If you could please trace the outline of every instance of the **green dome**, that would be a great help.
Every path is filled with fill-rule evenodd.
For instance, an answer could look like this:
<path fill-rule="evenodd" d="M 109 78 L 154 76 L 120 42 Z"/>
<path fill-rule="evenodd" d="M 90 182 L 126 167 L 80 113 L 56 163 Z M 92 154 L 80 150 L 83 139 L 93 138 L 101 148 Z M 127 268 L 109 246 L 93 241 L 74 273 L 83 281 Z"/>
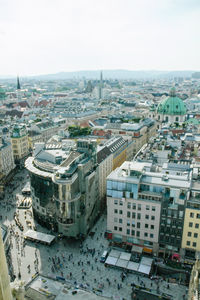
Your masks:
<path fill-rule="evenodd" d="M 170 96 L 162 101 L 159 105 L 157 110 L 157 114 L 158 113 L 166 115 L 185 115 L 186 113 L 186 108 L 184 103 L 181 99 L 176 96 L 175 91 L 173 88 L 170 93 Z"/>

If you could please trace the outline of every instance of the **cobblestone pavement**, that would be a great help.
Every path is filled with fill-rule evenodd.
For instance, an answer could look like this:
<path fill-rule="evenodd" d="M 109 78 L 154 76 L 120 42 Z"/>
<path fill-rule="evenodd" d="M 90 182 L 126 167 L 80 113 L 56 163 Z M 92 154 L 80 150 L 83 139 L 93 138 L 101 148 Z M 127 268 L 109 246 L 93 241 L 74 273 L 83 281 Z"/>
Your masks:
<path fill-rule="evenodd" d="M 121 276 L 122 270 L 106 267 L 100 262 L 100 258 L 103 251 L 108 248 L 108 242 L 103 236 L 106 229 L 106 215 L 102 216 L 92 230 L 95 232 L 93 237 L 88 236 L 86 240 L 81 245 L 79 241 L 69 240 L 58 240 L 53 245 L 49 246 L 34 243 L 27 241 L 24 248 L 23 232 L 16 226 L 13 217 L 14 212 L 18 213 L 19 219 L 24 228 L 25 233 L 28 229 L 26 221 L 30 221 L 33 226 L 37 225 L 37 230 L 48 233 L 48 230 L 35 223 L 31 216 L 31 210 L 17 209 L 11 206 L 15 203 L 15 196 L 20 193 L 27 180 L 27 172 L 24 171 L 16 176 L 16 189 L 7 193 L 5 200 L 0 202 L 0 214 L 2 218 L 1 222 L 8 226 L 12 229 L 11 240 L 11 254 L 15 276 L 21 275 L 21 279 L 27 283 L 38 270 L 42 275 L 54 276 L 61 276 L 65 278 L 76 285 L 81 284 L 90 290 L 94 289 L 104 296 L 112 297 L 114 299 L 131 299 L 132 283 L 139 285 L 142 281 L 145 287 L 156 291 L 157 287 L 157 283 L 145 277 L 136 274 L 128 273 L 126 278 L 122 281 Z M 170 283 L 168 289 L 168 284 L 164 281 L 159 281 L 159 287 L 160 291 L 169 294 L 173 295 L 173 299 L 184 299 L 183 295 L 187 292 L 184 286 Z M 95 253 L 91 251 L 95 248 Z"/>

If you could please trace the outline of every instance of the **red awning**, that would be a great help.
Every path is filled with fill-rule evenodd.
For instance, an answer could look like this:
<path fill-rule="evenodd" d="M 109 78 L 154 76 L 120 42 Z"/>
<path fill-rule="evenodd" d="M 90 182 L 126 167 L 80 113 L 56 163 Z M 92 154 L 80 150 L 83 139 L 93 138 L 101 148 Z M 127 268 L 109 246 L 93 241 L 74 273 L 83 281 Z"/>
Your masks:
<path fill-rule="evenodd" d="M 180 255 L 178 253 L 174 253 L 172 256 L 172 260 L 175 259 L 180 261 Z"/>

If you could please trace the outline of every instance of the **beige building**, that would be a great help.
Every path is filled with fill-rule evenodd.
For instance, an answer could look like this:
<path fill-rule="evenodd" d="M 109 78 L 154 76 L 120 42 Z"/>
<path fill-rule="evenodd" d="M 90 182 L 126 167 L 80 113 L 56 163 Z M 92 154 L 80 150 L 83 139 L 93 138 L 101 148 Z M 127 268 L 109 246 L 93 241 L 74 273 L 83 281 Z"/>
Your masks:
<path fill-rule="evenodd" d="M 0 228 L 0 299 L 3 300 L 11 300 L 13 299 L 11 293 L 10 284 L 10 280 L 8 272 L 7 264 L 4 249 L 3 238 L 2 240 L 1 226 Z"/>
<path fill-rule="evenodd" d="M 3 177 L 8 175 L 15 167 L 13 153 L 11 143 L 6 141 L 1 137 L 0 138 L 0 172 Z"/>
<path fill-rule="evenodd" d="M 185 214 L 183 232 L 182 241 L 182 245 L 183 253 L 185 257 L 186 261 L 188 259 L 194 259 L 198 257 L 199 257 L 200 251 L 200 201 L 199 203 L 200 195 L 200 185 L 198 181 L 194 180 L 191 187 L 190 197 L 187 202 L 187 205 L 185 209 Z M 195 172 L 193 169 L 193 177 L 195 177 Z"/>
<path fill-rule="evenodd" d="M 193 253 L 195 259 L 196 252 L 200 252 L 200 209 L 186 208 L 185 213 L 184 226 L 183 231 L 182 244 L 182 248 L 185 249 L 185 256 L 187 259 L 187 254 L 189 254 L 190 258 L 192 253 Z"/>
<path fill-rule="evenodd" d="M 26 128 L 24 125 L 15 125 L 15 126 L 13 129 L 11 136 L 11 140 L 13 152 L 13 154 L 15 161 L 19 161 L 25 158 L 26 158 L 29 153 L 29 152 L 28 134 Z"/>
<path fill-rule="evenodd" d="M 103 145 L 104 146 L 98 146 L 97 155 L 97 159 L 99 174 L 99 198 L 101 202 L 101 208 L 105 208 L 106 196 L 106 179 L 109 174 L 115 169 L 120 166 L 125 160 L 129 160 L 133 159 L 133 144 L 132 140 L 123 138 L 118 136 L 119 137 L 114 137 L 106 141 Z"/>

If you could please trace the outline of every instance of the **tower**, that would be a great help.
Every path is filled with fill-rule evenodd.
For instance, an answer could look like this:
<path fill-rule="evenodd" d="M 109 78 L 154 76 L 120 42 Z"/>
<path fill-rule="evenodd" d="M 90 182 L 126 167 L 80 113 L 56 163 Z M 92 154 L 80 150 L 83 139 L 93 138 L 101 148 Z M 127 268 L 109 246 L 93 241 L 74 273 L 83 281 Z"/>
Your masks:
<path fill-rule="evenodd" d="M 101 70 L 100 76 L 99 91 L 99 100 L 101 100 L 103 96 L 103 75 Z"/>
<path fill-rule="evenodd" d="M 21 100 L 21 88 L 19 78 L 19 76 L 17 76 L 17 98 L 19 103 Z"/>
<path fill-rule="evenodd" d="M 11 293 L 10 285 L 10 281 L 8 271 L 7 265 L 6 258 L 4 250 L 4 246 L 2 237 L 1 228 L 0 226 L 0 299 L 5 300 L 11 300 L 13 299 Z"/>

